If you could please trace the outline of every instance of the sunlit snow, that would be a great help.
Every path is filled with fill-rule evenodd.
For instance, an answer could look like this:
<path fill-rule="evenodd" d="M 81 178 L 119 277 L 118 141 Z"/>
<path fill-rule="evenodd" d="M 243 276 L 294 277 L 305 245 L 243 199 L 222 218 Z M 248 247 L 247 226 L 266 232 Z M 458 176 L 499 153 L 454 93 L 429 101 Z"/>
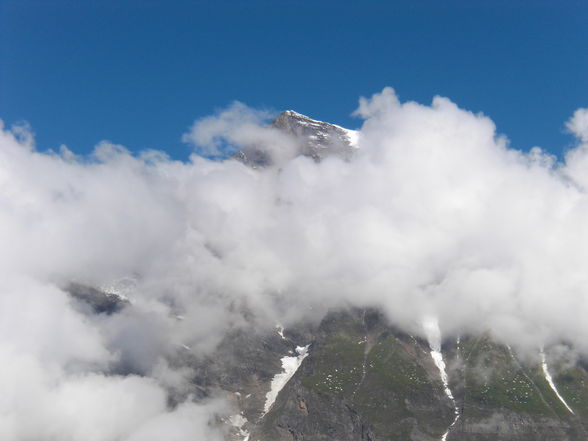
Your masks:
<path fill-rule="evenodd" d="M 264 408 L 264 414 L 268 412 L 275 401 L 279 393 L 292 377 L 300 366 L 303 360 L 307 357 L 309 345 L 303 347 L 299 346 L 296 348 L 297 356 L 286 356 L 281 359 L 283 372 L 276 374 L 272 380 L 270 390 L 266 395 L 266 400 Z"/>
<path fill-rule="evenodd" d="M 448 383 L 448 376 L 446 371 L 446 367 L 441 350 L 441 334 L 437 319 L 430 317 L 424 320 L 423 325 L 431 351 L 431 356 L 437 368 L 438 368 L 445 393 L 452 402 L 454 407 L 455 418 L 447 430 L 442 436 L 441 441 L 445 441 L 451 429 L 457 422 L 460 416 L 458 407 Z"/>
<path fill-rule="evenodd" d="M 560 394 L 556 386 L 548 369 L 545 353 L 544 353 L 543 348 L 540 352 L 543 372 L 546 380 L 556 395 L 568 410 L 570 413 L 574 414 L 574 412 L 564 399 Z"/>

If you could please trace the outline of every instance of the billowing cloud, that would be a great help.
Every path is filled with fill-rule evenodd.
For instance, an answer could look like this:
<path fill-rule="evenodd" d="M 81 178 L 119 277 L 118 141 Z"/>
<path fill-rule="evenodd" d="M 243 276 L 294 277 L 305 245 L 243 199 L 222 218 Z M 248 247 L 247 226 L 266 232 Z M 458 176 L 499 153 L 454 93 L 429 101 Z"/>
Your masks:
<path fill-rule="evenodd" d="M 191 373 L 166 361 L 183 349 L 198 354 L 210 351 L 228 330 L 249 324 L 270 327 L 320 315 L 326 308 L 349 305 L 381 307 L 396 324 L 418 334 L 426 317 L 435 317 L 444 336 L 492 329 L 498 337 L 513 345 L 532 347 L 567 341 L 586 353 L 588 297 L 588 229 L 586 109 L 579 109 L 567 125 L 579 141 L 560 164 L 537 147 L 527 154 L 510 148 L 488 117 L 463 110 L 446 98 L 435 97 L 431 105 L 400 102 L 391 88 L 362 101 L 356 114 L 364 119 L 357 152 L 350 162 L 331 156 L 319 162 L 295 154 L 296 140 L 262 124 L 268 116 L 236 103 L 223 112 L 196 122 L 184 139 L 198 145 L 207 156 L 254 145 L 270 150 L 274 166 L 254 169 L 233 159 L 211 160 L 195 155 L 186 162 L 174 161 L 155 151 L 133 156 L 122 147 L 102 142 L 91 157 L 78 158 L 65 148 L 59 153 L 40 153 L 27 129 L 0 132 L 0 295 L 0 439 L 41 439 L 48 434 L 56 439 L 123 440 L 168 439 L 213 439 L 221 435 L 209 425 L 212 414 L 225 411 L 217 402 L 200 403 L 187 396 L 169 408 L 170 393 L 180 389 Z M 63 290 L 71 281 L 99 287 L 113 284 L 130 279 L 126 293 L 133 306 L 111 316 L 84 314 Z"/>
<path fill-rule="evenodd" d="M 566 123 L 566 127 L 579 139 L 584 142 L 588 142 L 588 108 L 582 108 L 575 111 L 572 118 Z"/>
<path fill-rule="evenodd" d="M 245 147 L 254 146 L 261 147 L 269 153 L 280 158 L 286 157 L 291 158 L 295 150 L 295 141 L 276 129 L 265 124 L 269 119 L 271 115 L 268 111 L 254 110 L 239 102 L 235 102 L 225 109 L 212 116 L 205 117 L 196 121 L 190 130 L 181 137 L 184 142 L 193 144 L 196 152 L 203 156 L 212 157 L 222 157 L 236 152 Z"/>

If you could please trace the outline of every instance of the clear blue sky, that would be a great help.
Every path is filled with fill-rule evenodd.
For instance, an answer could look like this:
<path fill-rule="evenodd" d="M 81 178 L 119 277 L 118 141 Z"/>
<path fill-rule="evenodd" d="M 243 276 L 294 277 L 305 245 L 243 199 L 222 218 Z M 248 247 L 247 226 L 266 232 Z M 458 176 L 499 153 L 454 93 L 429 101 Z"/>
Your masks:
<path fill-rule="evenodd" d="M 360 95 L 370 95 L 388 85 L 395 88 L 401 99 L 428 103 L 434 94 L 446 95 L 465 108 L 486 113 L 496 121 L 499 132 L 507 134 L 516 148 L 527 149 L 537 144 L 557 154 L 573 142 L 562 126 L 576 108 L 588 106 L 588 2 L 580 0 L 546 1 L 541 0 L 453 1 L 329 1 L 247 0 L 240 1 L 122 0 L 0 0 L 0 116 L 8 125 L 25 119 L 35 129 L 39 149 L 57 148 L 62 142 L 78 153 L 88 152 L 102 138 L 120 143 L 135 151 L 146 148 L 166 149 L 173 157 L 185 158 L 190 151 L 179 139 L 194 119 L 205 116 L 235 100 L 275 110 L 291 108 L 315 118 L 353 128 L 360 123 L 350 116 Z"/>

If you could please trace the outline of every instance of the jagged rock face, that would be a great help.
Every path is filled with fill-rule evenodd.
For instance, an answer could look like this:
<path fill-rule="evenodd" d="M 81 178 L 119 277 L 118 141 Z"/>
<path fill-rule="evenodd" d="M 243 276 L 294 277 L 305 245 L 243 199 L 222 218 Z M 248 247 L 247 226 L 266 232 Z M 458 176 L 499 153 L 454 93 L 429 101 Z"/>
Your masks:
<path fill-rule="evenodd" d="M 272 126 L 277 128 L 301 140 L 301 155 L 308 156 L 318 161 L 329 155 L 336 155 L 346 159 L 350 159 L 357 148 L 357 133 L 332 124 L 314 120 L 290 110 L 282 112 L 272 123 Z"/>
<path fill-rule="evenodd" d="M 319 161 L 330 155 L 334 155 L 346 160 L 351 159 L 357 149 L 357 131 L 345 129 L 336 125 L 315 120 L 291 110 L 280 113 L 271 123 L 270 126 L 277 129 L 290 136 L 295 140 L 298 146 L 297 154 L 313 158 L 315 161 Z M 266 166 L 271 164 L 270 154 L 256 147 L 252 147 L 236 153 L 234 157 L 249 165 L 256 166 Z"/>
<path fill-rule="evenodd" d="M 272 379 L 281 369 L 280 359 L 286 355 L 294 353 L 296 346 L 291 339 L 281 337 L 277 332 L 267 333 L 261 333 L 251 328 L 233 332 L 226 336 L 219 345 L 214 353 L 204 358 L 193 356 L 189 353 L 184 354 L 184 362 L 194 369 L 192 384 L 196 387 L 198 395 L 205 397 L 212 395 L 221 391 L 225 392 L 230 400 L 235 402 L 245 417 L 252 422 L 260 420 L 264 413 L 264 407 Z M 306 341 L 310 338 L 310 334 L 303 335 L 299 333 L 295 335 L 297 341 Z"/>

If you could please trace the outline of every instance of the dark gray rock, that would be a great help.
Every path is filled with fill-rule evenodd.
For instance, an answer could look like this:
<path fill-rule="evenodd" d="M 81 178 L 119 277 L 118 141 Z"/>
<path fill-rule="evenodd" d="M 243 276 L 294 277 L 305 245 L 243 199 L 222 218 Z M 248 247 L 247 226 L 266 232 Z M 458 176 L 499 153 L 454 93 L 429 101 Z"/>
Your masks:
<path fill-rule="evenodd" d="M 118 312 L 129 305 L 129 301 L 115 294 L 105 292 L 96 288 L 78 283 L 72 283 L 65 287 L 65 291 L 69 293 L 74 300 L 78 302 L 78 308 L 85 312 L 92 312 L 98 314 L 112 314 Z"/>

